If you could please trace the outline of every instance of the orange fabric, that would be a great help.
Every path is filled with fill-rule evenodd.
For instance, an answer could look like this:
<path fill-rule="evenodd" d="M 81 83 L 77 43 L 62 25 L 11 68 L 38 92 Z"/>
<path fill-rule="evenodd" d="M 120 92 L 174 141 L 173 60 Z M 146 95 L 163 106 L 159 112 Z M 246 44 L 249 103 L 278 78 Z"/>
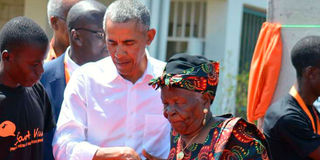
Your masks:
<path fill-rule="evenodd" d="M 69 73 L 66 61 L 66 59 L 65 57 L 64 64 L 65 75 L 66 85 L 70 79 L 70 73 Z"/>
<path fill-rule="evenodd" d="M 269 106 L 271 102 L 277 83 L 281 65 L 282 53 L 281 28 L 281 24 L 276 24 L 265 22 L 262 27 L 259 35 L 253 56 L 250 69 L 249 80 L 248 92 L 247 103 L 248 101 L 247 110 L 247 117 L 249 122 L 253 122 L 259 118 L 263 117 Z"/>
<path fill-rule="evenodd" d="M 314 111 L 316 118 L 316 122 L 317 128 L 316 130 L 315 123 L 314 118 L 313 118 L 311 113 L 310 111 L 299 94 L 295 87 L 296 86 L 292 86 L 292 87 L 289 92 L 291 96 L 293 96 L 297 101 L 299 105 L 307 115 L 309 118 L 312 124 L 313 129 L 315 134 L 320 134 L 320 123 L 318 115 L 314 108 L 313 109 L 313 113 Z"/>
<path fill-rule="evenodd" d="M 50 47 L 46 58 L 45 58 L 44 62 L 47 62 L 52 60 L 56 58 L 56 54 L 53 48 L 54 38 L 52 38 L 50 42 L 50 46 L 48 47 Z"/>

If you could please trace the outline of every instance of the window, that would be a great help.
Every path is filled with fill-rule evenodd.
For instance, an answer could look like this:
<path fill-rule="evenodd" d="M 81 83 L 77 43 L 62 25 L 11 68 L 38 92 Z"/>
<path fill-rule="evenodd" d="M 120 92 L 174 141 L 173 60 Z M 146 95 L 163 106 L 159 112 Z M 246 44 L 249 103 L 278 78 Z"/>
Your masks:
<path fill-rule="evenodd" d="M 204 46 L 205 35 L 206 13 L 206 0 L 172 0 L 170 4 L 170 13 L 168 35 L 167 50 L 167 54 L 166 59 L 170 58 L 173 55 L 177 53 L 184 53 L 188 52 L 188 53 L 192 52 L 194 54 L 203 54 Z"/>

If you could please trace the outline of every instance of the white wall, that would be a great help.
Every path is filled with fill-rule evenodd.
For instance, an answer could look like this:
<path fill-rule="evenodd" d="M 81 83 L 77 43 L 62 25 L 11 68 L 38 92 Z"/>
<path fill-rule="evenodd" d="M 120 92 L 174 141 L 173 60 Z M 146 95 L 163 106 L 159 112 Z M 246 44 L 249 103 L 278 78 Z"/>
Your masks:
<path fill-rule="evenodd" d="M 139 0 L 142 2 L 149 8 L 151 16 L 151 22 L 150 27 L 156 29 L 156 35 L 153 41 L 149 47 L 148 47 L 150 55 L 153 57 L 164 61 L 166 57 L 167 40 L 168 32 L 169 19 L 170 9 L 170 0 Z"/>
<path fill-rule="evenodd" d="M 208 2 L 208 6 L 214 7 L 208 12 L 207 27 L 207 31 L 205 55 L 209 58 L 214 59 L 220 60 L 221 62 L 220 79 L 216 99 L 212 106 L 212 110 L 214 114 L 220 114 L 228 112 L 235 113 L 235 100 L 236 78 L 238 73 L 240 50 L 241 42 L 241 38 L 243 7 L 246 5 L 257 8 L 262 9 L 266 9 L 267 5 L 267 0 L 215 0 L 212 2 Z M 208 15 L 210 14 L 216 14 L 214 15 Z"/>
<path fill-rule="evenodd" d="M 46 30 L 48 23 L 46 14 L 47 12 L 47 1 L 45 0 L 40 0 L 42 1 L 36 0 L 25 0 L 24 11 L 24 16 L 28 17 L 35 21 L 36 22 L 45 30 Z"/>
<path fill-rule="evenodd" d="M 271 22 L 277 22 L 283 24 L 295 24 L 306 25 L 319 24 L 320 12 L 319 5 L 320 7 L 320 1 L 316 0 L 290 0 L 290 4 L 287 0 L 269 0 L 267 20 Z M 300 39 L 306 36 L 311 35 L 316 35 L 320 36 L 320 28 L 282 28 L 281 33 L 283 45 L 282 64 L 278 81 L 278 83 L 272 102 L 273 103 L 281 97 L 288 93 L 289 89 L 295 81 L 296 74 L 294 69 L 291 63 L 290 56 L 290 52 L 295 43 Z"/>

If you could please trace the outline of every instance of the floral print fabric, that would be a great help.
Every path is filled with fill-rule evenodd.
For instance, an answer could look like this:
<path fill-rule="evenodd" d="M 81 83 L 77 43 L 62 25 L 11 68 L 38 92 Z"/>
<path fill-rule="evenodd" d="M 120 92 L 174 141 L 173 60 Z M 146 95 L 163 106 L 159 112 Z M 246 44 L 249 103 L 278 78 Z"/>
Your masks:
<path fill-rule="evenodd" d="M 219 121 L 218 119 L 211 127 L 211 129 L 203 144 L 199 144 L 195 143 L 189 146 L 184 152 L 184 156 L 183 160 L 254 160 L 268 160 L 267 149 L 266 151 L 267 146 L 264 135 L 252 124 L 245 121 L 245 120 L 238 118 L 225 118 L 221 119 L 221 117 Z M 171 148 L 168 160 L 177 160 L 177 148 L 178 142 L 180 135 L 172 131 L 171 140 Z"/>
<path fill-rule="evenodd" d="M 168 86 L 182 88 L 193 91 L 199 92 L 203 94 L 208 93 L 208 96 L 209 94 L 211 100 L 213 100 L 215 96 L 217 86 L 219 77 L 219 62 L 212 61 L 209 63 L 204 63 L 198 66 L 190 68 L 185 70 L 180 74 L 170 74 L 165 71 L 164 72 L 161 77 L 155 78 L 157 79 L 152 79 L 149 84 L 150 85 L 157 89 L 160 87 L 164 86 Z"/>

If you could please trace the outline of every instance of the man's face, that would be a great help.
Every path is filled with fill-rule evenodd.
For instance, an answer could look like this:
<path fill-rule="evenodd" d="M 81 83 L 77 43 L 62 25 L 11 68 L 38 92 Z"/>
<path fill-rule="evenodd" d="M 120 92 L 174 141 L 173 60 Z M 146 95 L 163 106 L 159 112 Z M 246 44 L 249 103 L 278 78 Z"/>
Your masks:
<path fill-rule="evenodd" d="M 81 55 L 82 60 L 85 62 L 93 62 L 108 56 L 108 54 L 106 45 L 105 40 L 105 34 L 102 25 L 92 24 L 88 24 L 82 23 L 85 24 L 75 29 L 81 40 L 81 50 L 85 53 Z"/>
<path fill-rule="evenodd" d="M 142 25 L 133 20 L 125 23 L 121 23 L 113 22 L 108 19 L 106 23 L 106 35 L 107 47 L 110 55 L 119 73 L 123 76 L 128 77 L 133 76 L 141 71 L 142 66 L 146 63 L 145 47 L 150 44 L 154 36 L 155 32 L 150 31 L 143 28 Z"/>
<path fill-rule="evenodd" d="M 66 21 L 66 17 L 67 13 L 63 14 L 66 16 L 62 17 L 53 17 L 57 20 L 55 22 L 57 27 L 54 27 L 55 32 L 55 36 L 56 40 L 60 42 L 60 44 L 61 44 L 66 47 L 69 46 L 69 42 L 68 31 Z"/>
<path fill-rule="evenodd" d="M 64 9 L 63 16 L 56 16 L 52 17 L 55 19 L 50 23 L 55 23 L 53 28 L 55 32 L 55 37 L 58 42 L 66 48 L 69 46 L 69 39 L 68 32 L 68 28 L 66 23 L 67 15 L 71 7 L 78 2 L 80 1 L 78 0 L 63 0 L 62 3 Z"/>
<path fill-rule="evenodd" d="M 40 79 L 41 75 L 43 72 L 43 61 L 47 48 L 45 47 L 40 47 L 37 45 L 28 44 L 30 45 L 25 45 L 15 51 L 9 52 L 9 59 L 6 64 L 7 64 L 8 72 L 10 77 L 15 83 L 25 87 L 29 87 L 33 85 Z"/>

